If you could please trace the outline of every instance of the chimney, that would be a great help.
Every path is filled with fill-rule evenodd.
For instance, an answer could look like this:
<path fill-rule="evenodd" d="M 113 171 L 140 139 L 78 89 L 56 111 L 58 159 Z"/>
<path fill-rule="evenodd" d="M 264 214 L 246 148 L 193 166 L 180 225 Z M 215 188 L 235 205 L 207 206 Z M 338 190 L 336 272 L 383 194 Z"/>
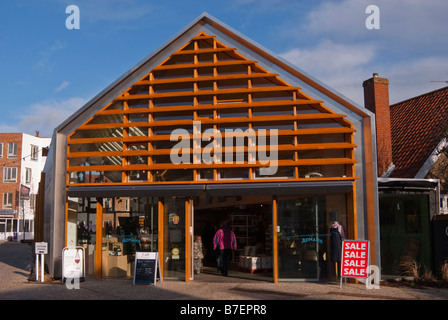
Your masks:
<path fill-rule="evenodd" d="M 388 79 L 378 77 L 378 73 L 373 73 L 373 77 L 363 82 L 365 108 L 366 108 L 376 114 L 376 129 L 377 151 L 377 156 L 378 176 L 388 176 L 394 167 L 392 160 L 392 151 L 391 130 L 390 117 L 389 94 L 389 88 L 388 90 L 389 83 Z"/>

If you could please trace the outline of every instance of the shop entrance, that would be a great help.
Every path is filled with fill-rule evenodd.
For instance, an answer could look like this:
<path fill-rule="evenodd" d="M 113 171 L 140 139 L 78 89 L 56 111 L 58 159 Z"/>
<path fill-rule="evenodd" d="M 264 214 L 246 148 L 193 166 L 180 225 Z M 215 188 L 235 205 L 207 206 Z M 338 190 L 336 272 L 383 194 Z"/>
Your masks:
<path fill-rule="evenodd" d="M 329 229 L 331 225 L 340 225 L 341 238 L 345 238 L 344 226 L 347 226 L 347 214 L 344 194 L 333 194 L 331 195 L 307 195 L 288 197 L 277 197 L 277 221 L 278 277 L 282 280 L 304 280 L 317 281 L 321 279 L 335 279 L 339 273 L 340 250 L 334 243 L 335 238 L 330 237 Z"/>
<path fill-rule="evenodd" d="M 318 280 L 320 275 L 320 270 L 324 262 L 323 258 L 326 252 L 326 241 L 327 232 L 325 229 L 325 215 L 325 204 L 324 197 L 316 197 L 293 198 L 279 199 L 278 204 L 278 229 L 279 271 L 279 277 L 286 279 Z"/>
<path fill-rule="evenodd" d="M 206 195 L 199 198 L 194 211 L 194 236 L 201 236 L 202 240 L 204 255 L 202 272 L 218 274 L 216 253 L 213 249 L 213 238 L 223 221 L 229 221 L 230 228 L 234 231 L 237 241 L 237 250 L 232 252 L 229 262 L 229 276 L 234 277 L 255 278 L 264 279 L 270 281 L 273 277 L 273 269 L 272 258 L 273 254 L 272 241 L 272 196 L 263 197 L 257 196 L 244 196 L 210 197 Z"/>

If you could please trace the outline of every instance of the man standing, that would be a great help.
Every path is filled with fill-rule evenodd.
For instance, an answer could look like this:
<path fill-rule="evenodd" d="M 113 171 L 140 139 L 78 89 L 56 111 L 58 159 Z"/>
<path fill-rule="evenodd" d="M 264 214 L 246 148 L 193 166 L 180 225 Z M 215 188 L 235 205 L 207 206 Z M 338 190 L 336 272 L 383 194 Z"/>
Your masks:
<path fill-rule="evenodd" d="M 228 265 L 230 256 L 233 250 L 237 250 L 237 244 L 235 235 L 233 231 L 228 227 L 227 223 L 223 223 L 222 227 L 217 231 L 213 239 L 214 250 L 218 250 L 217 265 L 218 263 L 218 271 L 222 273 L 222 275 L 227 276 L 228 274 Z"/>

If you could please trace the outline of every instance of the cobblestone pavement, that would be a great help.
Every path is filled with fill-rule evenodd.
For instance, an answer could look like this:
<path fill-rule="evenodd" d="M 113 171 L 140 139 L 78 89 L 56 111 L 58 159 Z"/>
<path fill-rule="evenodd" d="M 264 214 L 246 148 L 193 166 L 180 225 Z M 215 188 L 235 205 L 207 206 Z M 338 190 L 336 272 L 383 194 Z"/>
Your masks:
<path fill-rule="evenodd" d="M 165 281 L 152 285 L 133 285 L 132 280 L 101 280 L 89 279 L 79 284 L 79 289 L 68 289 L 66 285 L 58 280 L 43 282 L 28 281 L 33 263 L 32 245 L 12 242 L 0 242 L 0 300 L 148 300 L 193 301 L 207 301 L 216 300 L 229 301 L 242 300 L 256 302 L 264 301 L 335 300 L 448 300 L 448 289 L 393 287 L 380 286 L 380 289 L 366 290 L 365 285 L 359 284 L 345 283 L 341 289 L 338 282 L 283 282 L 275 284 L 270 282 L 258 281 L 205 274 L 196 275 L 195 280 L 187 283 L 180 281 Z"/>

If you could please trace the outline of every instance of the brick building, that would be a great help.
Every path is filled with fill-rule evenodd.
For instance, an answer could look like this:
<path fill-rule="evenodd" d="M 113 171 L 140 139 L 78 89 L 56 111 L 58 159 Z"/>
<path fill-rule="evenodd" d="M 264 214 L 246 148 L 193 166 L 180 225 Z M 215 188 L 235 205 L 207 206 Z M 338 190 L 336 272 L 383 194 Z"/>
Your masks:
<path fill-rule="evenodd" d="M 448 220 L 446 204 L 448 185 L 447 172 L 447 136 L 448 86 L 390 105 L 389 101 L 389 81 L 385 78 L 381 78 L 375 73 L 373 77 L 363 82 L 364 89 L 365 107 L 376 114 L 376 123 L 379 207 L 380 219 L 382 275 L 400 275 L 403 271 L 403 265 L 410 259 L 415 260 L 421 266 L 437 274 L 440 270 L 440 265 L 448 256 Z M 435 226 L 443 225 L 442 232 L 434 230 Z"/>
<path fill-rule="evenodd" d="M 46 153 L 50 144 L 51 138 L 39 137 L 38 133 L 34 136 L 22 133 L 0 133 L 0 165 L 2 168 L 0 182 L 1 207 L 0 212 L 0 240 L 12 239 L 14 240 L 33 239 L 33 230 L 35 206 L 35 201 L 42 170 L 46 159 Z"/>

